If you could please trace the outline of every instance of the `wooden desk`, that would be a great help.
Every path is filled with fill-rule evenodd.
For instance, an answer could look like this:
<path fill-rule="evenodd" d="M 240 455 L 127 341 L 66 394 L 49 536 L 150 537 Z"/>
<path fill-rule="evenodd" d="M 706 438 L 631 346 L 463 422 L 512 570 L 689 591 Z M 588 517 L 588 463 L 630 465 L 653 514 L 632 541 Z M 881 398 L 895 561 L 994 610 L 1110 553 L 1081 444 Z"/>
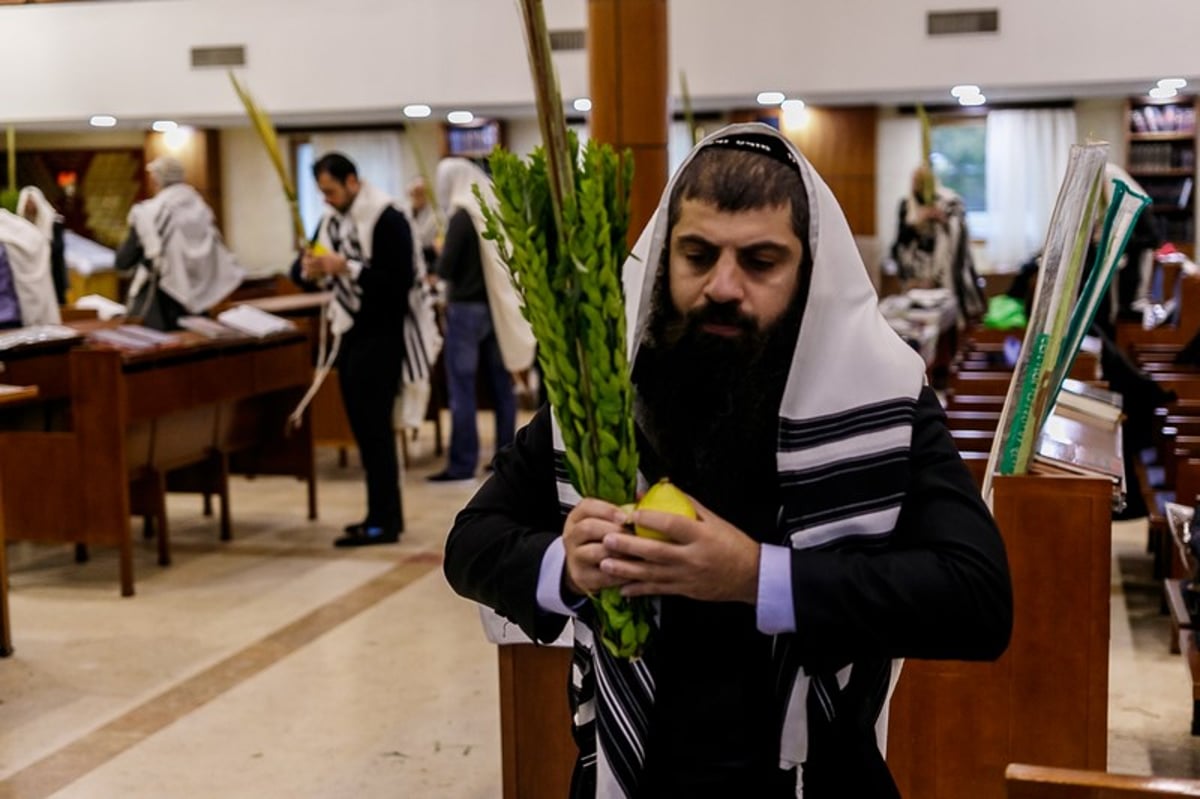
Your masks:
<path fill-rule="evenodd" d="M 7 596 L 8 583 L 5 534 L 3 516 L 3 486 L 0 484 L 0 657 L 10 656 L 13 652 Z M 29 402 L 38 396 L 37 386 L 14 386 L 0 383 L 0 407 L 8 407 Z"/>
<path fill-rule="evenodd" d="M 122 596 L 133 595 L 130 486 L 150 479 L 165 494 L 167 474 L 173 470 L 211 462 L 218 455 L 222 467 L 230 455 L 255 449 L 290 448 L 296 456 L 288 473 L 309 477 L 310 512 L 316 509 L 310 425 L 306 424 L 285 440 L 283 420 L 310 381 L 311 369 L 307 340 L 302 332 L 290 332 L 259 340 L 247 338 L 210 340 L 188 333 L 178 334 L 179 346 L 135 353 L 85 346 L 65 353 L 65 371 L 69 378 L 69 425 L 64 429 L 21 429 L 0 433 L 0 483 L 5 487 L 4 526 L 9 539 L 119 546 Z M 170 562 L 166 526 L 159 530 L 159 562 Z"/>

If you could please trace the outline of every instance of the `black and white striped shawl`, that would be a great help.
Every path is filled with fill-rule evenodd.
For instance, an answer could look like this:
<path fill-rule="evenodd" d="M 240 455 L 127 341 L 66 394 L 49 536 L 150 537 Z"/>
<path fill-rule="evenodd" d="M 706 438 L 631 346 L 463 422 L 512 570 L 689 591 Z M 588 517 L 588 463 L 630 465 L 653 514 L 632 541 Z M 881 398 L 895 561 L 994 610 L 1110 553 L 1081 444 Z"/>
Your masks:
<path fill-rule="evenodd" d="M 756 124 L 730 126 L 706 138 L 698 147 L 719 146 L 761 151 L 798 169 L 804 181 L 810 206 L 809 242 L 814 267 L 808 298 L 779 414 L 777 468 L 781 500 L 777 541 L 798 549 L 838 546 L 865 539 L 884 541 L 894 530 L 904 498 L 916 401 L 924 381 L 924 364 L 895 334 L 877 311 L 877 298 L 841 210 L 828 187 L 798 151 L 774 129 Z M 602 646 L 596 646 L 587 624 L 576 620 L 571 689 L 575 734 L 581 751 L 582 785 L 594 784 L 596 798 L 632 797 L 644 762 L 644 746 L 655 689 L 653 662 L 628 663 L 612 658 Z M 778 709 L 783 719 L 779 753 L 780 768 L 798 767 L 829 738 L 831 725 L 844 714 L 876 719 L 877 738 L 886 727 L 885 701 L 899 666 L 885 661 L 842 664 L 812 675 L 801 669 L 792 634 L 776 635 L 772 649 L 777 681 Z M 631 364 L 647 325 L 651 296 L 666 237 L 668 185 L 659 208 L 626 262 L 624 275 Z M 562 465 L 562 438 L 554 425 L 559 503 L 564 514 L 580 500 Z"/>

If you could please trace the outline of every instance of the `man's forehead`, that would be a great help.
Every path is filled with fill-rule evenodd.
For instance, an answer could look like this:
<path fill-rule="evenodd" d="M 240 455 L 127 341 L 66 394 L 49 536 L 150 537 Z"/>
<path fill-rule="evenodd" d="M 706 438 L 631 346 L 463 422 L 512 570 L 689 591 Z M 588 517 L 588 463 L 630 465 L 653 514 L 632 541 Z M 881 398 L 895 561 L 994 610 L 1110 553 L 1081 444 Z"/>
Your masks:
<path fill-rule="evenodd" d="M 713 244 L 730 244 L 739 246 L 759 240 L 777 243 L 799 243 L 792 226 L 790 201 L 779 205 L 733 211 L 720 209 L 716 204 L 697 199 L 684 199 L 680 204 L 679 215 L 671 232 L 672 241 L 685 237 L 702 239 Z"/>

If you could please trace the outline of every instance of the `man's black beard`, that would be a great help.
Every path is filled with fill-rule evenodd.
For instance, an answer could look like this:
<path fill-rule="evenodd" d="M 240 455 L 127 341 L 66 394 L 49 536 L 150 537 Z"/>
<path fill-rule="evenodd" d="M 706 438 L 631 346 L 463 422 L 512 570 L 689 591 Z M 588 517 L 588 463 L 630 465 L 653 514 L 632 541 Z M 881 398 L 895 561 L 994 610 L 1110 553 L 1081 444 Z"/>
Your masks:
<path fill-rule="evenodd" d="M 798 298 L 776 323 L 761 332 L 754 320 L 741 314 L 735 304 L 710 305 L 681 316 L 662 294 L 647 337 L 640 350 L 634 376 L 638 397 L 638 416 L 642 431 L 660 461 L 658 468 L 676 484 L 731 521 L 743 512 L 748 495 L 774 488 L 778 412 L 790 367 L 803 309 L 803 300 Z M 703 331 L 704 324 L 730 325 L 742 331 L 737 336 L 725 337 Z"/>

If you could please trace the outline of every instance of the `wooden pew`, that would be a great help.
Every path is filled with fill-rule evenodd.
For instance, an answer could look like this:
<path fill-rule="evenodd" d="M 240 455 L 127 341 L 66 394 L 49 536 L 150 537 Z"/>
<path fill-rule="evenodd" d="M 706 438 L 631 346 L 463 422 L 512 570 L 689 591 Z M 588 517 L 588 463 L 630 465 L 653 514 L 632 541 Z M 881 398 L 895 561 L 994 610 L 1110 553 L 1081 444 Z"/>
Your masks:
<path fill-rule="evenodd" d="M 311 367 L 305 334 L 293 331 L 263 339 L 206 340 L 192 334 L 179 334 L 180 346 L 136 353 L 84 346 L 70 351 L 65 357 L 70 383 L 70 428 L 47 431 L 22 430 L 0 433 L 0 479 L 5 487 L 4 523 L 9 539 L 119 547 L 122 596 L 133 595 L 130 485 L 158 496 L 159 562 L 169 563 L 169 540 L 161 505 L 168 473 L 255 446 L 273 447 L 283 439 L 284 418 L 310 381 Z M 309 476 L 310 505 L 315 502 L 311 428 L 306 422 L 287 445 L 300 454 L 290 473 Z"/>
<path fill-rule="evenodd" d="M 1005 772 L 1008 799 L 1182 799 L 1186 797 L 1200 797 L 1200 781 L 1157 777 L 1145 777 L 1075 769 L 1058 768 L 1010 763 Z"/>
<path fill-rule="evenodd" d="M 2 510 L 4 506 L 4 487 L 0 483 L 0 657 L 10 656 L 13 651 L 7 595 L 8 587 L 5 530 Z M 36 386 L 13 386 L 5 384 L 0 386 L 0 407 L 11 408 L 15 406 L 28 403 L 36 398 L 38 391 Z"/>
<path fill-rule="evenodd" d="M 1180 280 L 1178 324 L 1145 330 L 1140 323 L 1132 322 L 1119 323 L 1117 327 L 1116 342 L 1118 346 L 1128 352 L 1135 347 L 1142 347 L 1148 344 L 1185 345 L 1200 329 L 1200 275 L 1185 275 Z"/>

